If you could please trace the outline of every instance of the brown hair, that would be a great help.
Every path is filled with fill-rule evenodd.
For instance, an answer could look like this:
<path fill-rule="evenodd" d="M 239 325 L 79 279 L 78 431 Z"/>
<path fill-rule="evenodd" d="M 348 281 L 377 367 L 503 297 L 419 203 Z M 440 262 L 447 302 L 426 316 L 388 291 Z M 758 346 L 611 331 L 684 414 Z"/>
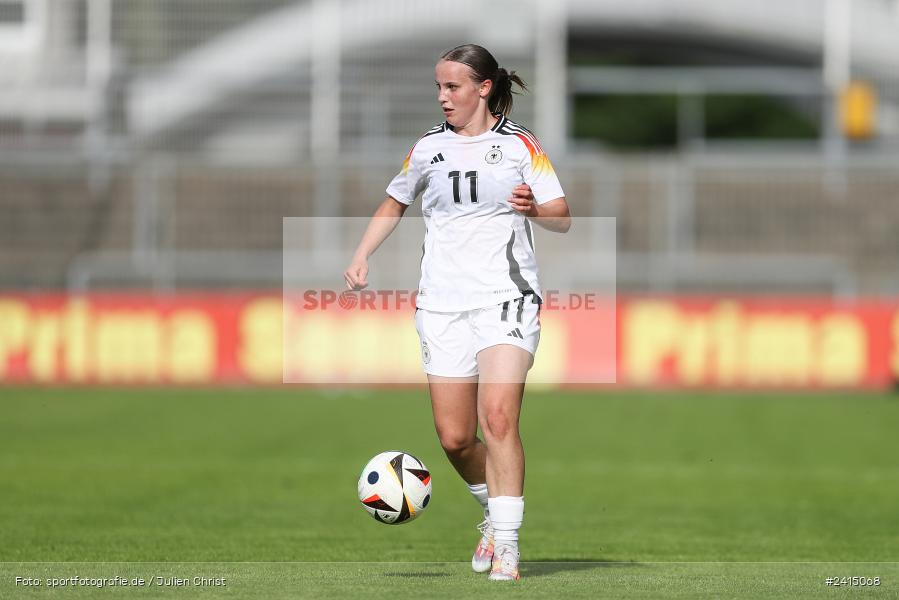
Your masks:
<path fill-rule="evenodd" d="M 496 60 L 489 51 L 479 45 L 467 44 L 453 48 L 442 55 L 440 59 L 461 63 L 470 67 L 473 72 L 472 80 L 478 84 L 490 79 L 493 83 L 488 100 L 488 106 L 491 113 L 500 113 L 507 115 L 511 112 L 513 103 L 513 93 L 521 93 L 512 91 L 512 83 L 517 84 L 521 90 L 527 91 L 528 89 L 524 81 L 513 71 L 509 72 L 499 66 Z"/>

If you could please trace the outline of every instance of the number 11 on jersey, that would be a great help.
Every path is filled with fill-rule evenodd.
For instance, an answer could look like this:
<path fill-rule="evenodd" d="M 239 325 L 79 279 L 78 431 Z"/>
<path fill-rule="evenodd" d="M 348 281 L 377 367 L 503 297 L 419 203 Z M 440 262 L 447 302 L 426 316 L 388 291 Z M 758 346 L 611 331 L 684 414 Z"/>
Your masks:
<path fill-rule="evenodd" d="M 454 203 L 461 203 L 460 190 L 460 186 L 461 172 L 456 170 L 448 172 L 448 177 L 453 179 L 453 191 Z M 465 178 L 470 180 L 470 195 L 472 203 L 477 203 L 477 171 L 467 171 L 465 174 Z"/>

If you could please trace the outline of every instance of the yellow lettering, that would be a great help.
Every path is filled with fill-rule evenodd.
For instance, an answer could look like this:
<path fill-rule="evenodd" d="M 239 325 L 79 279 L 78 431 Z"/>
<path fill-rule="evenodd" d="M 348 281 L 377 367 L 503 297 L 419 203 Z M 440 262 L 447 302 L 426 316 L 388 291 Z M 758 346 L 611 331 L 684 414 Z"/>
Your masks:
<path fill-rule="evenodd" d="M 318 365 L 320 371 L 306 373 L 319 381 L 398 383 L 423 380 L 420 365 L 420 346 L 411 315 L 404 313 L 357 312 L 350 318 L 329 320 L 329 325 L 334 329 L 329 333 L 337 342 L 337 347 L 333 347 L 334 352 L 325 363 Z"/>
<path fill-rule="evenodd" d="M 740 349 L 742 340 L 744 316 L 738 303 L 731 301 L 726 301 L 718 304 L 712 309 L 709 320 L 709 327 L 710 345 L 714 350 L 710 359 L 713 363 L 716 382 L 723 385 L 734 384 L 743 373 L 743 368 Z"/>
<path fill-rule="evenodd" d="M 317 364 L 317 371 L 307 372 L 307 376 L 326 381 L 333 380 L 359 382 L 372 382 L 384 378 L 388 373 L 390 357 L 396 356 L 396 348 L 391 348 L 391 333 L 389 327 L 384 327 L 385 318 L 357 312 L 343 319 L 328 319 L 327 324 L 327 331 L 321 331 L 324 335 L 330 337 L 333 343 L 327 345 L 330 351 L 323 361 Z"/>
<path fill-rule="evenodd" d="M 397 352 L 391 363 L 398 373 L 395 381 L 409 383 L 426 381 L 426 377 L 422 369 L 420 339 L 416 331 L 413 316 L 404 314 L 399 317 L 400 321 L 392 320 L 391 330 L 394 338 L 392 343 Z"/>
<path fill-rule="evenodd" d="M 746 379 L 748 383 L 776 385 L 799 385 L 808 383 L 813 365 L 813 340 L 811 323 L 806 315 L 759 315 L 750 319 L 746 333 Z"/>
<path fill-rule="evenodd" d="M 57 378 L 58 361 L 60 340 L 60 331 L 58 313 L 39 313 L 34 320 L 31 328 L 30 337 L 29 369 L 35 380 L 44 382 L 53 381 Z"/>
<path fill-rule="evenodd" d="M 307 381 L 320 381 L 328 379 L 328 374 L 343 355 L 348 356 L 343 366 L 349 370 L 355 370 L 359 367 L 352 356 L 352 348 L 347 348 L 338 333 L 335 318 L 325 311 L 307 310 L 300 314 L 294 313 L 288 348 L 290 382 Z"/>
<path fill-rule="evenodd" d="M 249 379 L 258 382 L 277 382 L 282 380 L 283 333 L 282 301 L 278 298 L 261 298 L 248 303 L 241 313 L 239 330 L 240 334 L 238 358 L 242 369 Z"/>
<path fill-rule="evenodd" d="M 568 360 L 569 341 L 568 331 L 564 321 L 546 312 L 546 314 L 541 315 L 541 331 L 540 342 L 534 362 L 533 367 L 528 376 L 528 380 L 534 382 L 535 387 L 548 388 L 564 382 Z M 600 371 L 604 376 L 615 377 L 615 372 L 606 374 L 606 365 L 597 365 Z"/>
<path fill-rule="evenodd" d="M 681 316 L 675 304 L 661 301 L 634 301 L 627 310 L 623 319 L 623 346 L 622 357 L 627 381 L 637 384 L 650 384 L 656 381 L 661 364 L 673 351 L 677 337 L 681 329 Z"/>
<path fill-rule="evenodd" d="M 676 341 L 677 361 L 677 372 L 680 378 L 680 383 L 688 385 L 694 385 L 702 383 L 707 372 L 709 360 L 709 335 L 707 318 L 704 316 L 692 315 L 684 318 L 682 330 Z"/>
<path fill-rule="evenodd" d="M 90 355 L 88 351 L 90 324 L 90 314 L 87 300 L 78 298 L 70 301 L 62 318 L 62 333 L 64 349 L 64 361 L 66 377 L 71 381 L 78 382 L 86 379 L 90 371 Z"/>
<path fill-rule="evenodd" d="M 207 382 L 211 380 L 216 366 L 216 334 L 210 318 L 201 311 L 185 310 L 174 313 L 170 318 L 168 324 L 168 374 L 174 382 Z"/>
<path fill-rule="evenodd" d="M 24 350 L 26 342 L 30 319 L 30 311 L 24 303 L 14 300 L 0 299 L 0 379 L 4 378 L 7 372 L 9 361 L 12 356 Z"/>
<path fill-rule="evenodd" d="M 425 380 L 421 370 L 420 346 L 411 315 L 404 313 L 383 313 L 359 311 L 346 316 L 337 312 L 299 311 L 293 314 L 289 337 L 286 344 L 288 381 L 324 383 L 401 383 L 420 382 Z"/>
<path fill-rule="evenodd" d="M 95 348 L 97 359 L 97 377 L 101 382 L 159 381 L 162 346 L 162 328 L 156 314 L 147 312 L 125 311 L 117 311 L 99 315 L 96 319 L 96 331 Z"/>
<path fill-rule="evenodd" d="M 833 314 L 823 318 L 820 325 L 819 372 L 820 380 L 823 385 L 838 386 L 856 384 L 864 378 L 867 361 L 865 330 L 857 317 L 847 314 Z"/>

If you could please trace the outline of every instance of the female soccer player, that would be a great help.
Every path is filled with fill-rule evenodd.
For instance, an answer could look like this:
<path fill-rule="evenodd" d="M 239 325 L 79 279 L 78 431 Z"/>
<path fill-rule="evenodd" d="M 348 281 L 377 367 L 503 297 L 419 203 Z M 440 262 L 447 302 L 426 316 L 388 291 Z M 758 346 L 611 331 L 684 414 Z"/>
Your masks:
<path fill-rule="evenodd" d="M 437 98 L 446 120 L 423 134 L 406 157 L 401 171 L 387 187 L 387 196 L 374 215 L 344 275 L 348 289 L 357 290 L 367 287 L 368 259 L 394 229 L 407 208 L 421 192 L 426 229 L 417 302 L 416 325 L 421 341 L 423 368 L 427 375 L 436 430 L 446 455 L 484 509 L 486 519 L 477 527 L 482 534 L 471 563 L 476 572 L 490 571 L 491 580 L 518 580 L 518 532 L 523 520 L 524 455 L 518 428 L 524 386 L 539 340 L 541 299 L 531 221 L 551 231 L 566 232 L 570 226 L 569 207 L 549 161 L 533 134 L 505 116 L 512 110 L 512 82 L 526 91 L 525 83 L 513 72 L 506 72 L 485 48 L 470 44 L 447 51 L 436 64 Z M 480 424 L 484 441 L 476 436 Z"/>

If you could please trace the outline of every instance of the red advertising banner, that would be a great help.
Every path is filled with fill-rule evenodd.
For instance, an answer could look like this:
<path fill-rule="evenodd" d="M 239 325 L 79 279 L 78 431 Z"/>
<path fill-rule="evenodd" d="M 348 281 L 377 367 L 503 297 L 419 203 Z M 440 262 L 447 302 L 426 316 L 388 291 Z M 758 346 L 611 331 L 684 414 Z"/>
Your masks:
<path fill-rule="evenodd" d="M 839 302 L 829 298 L 801 297 L 728 298 L 722 297 L 657 297 L 653 298 L 629 298 L 619 303 L 619 382 L 631 385 L 741 387 L 814 388 L 852 387 L 885 388 L 892 385 L 899 373 L 899 301 L 860 300 Z"/>
<path fill-rule="evenodd" d="M 593 331 L 582 311 L 545 310 L 542 319 L 545 333 L 535 366 L 555 381 L 589 384 L 588 374 L 600 359 L 616 370 L 619 386 L 787 388 L 887 388 L 899 377 L 899 302 L 864 299 L 842 303 L 823 297 L 669 297 L 624 297 L 617 300 L 616 332 Z M 170 295 L 103 293 L 74 296 L 58 294 L 0 294 L 0 383 L 149 384 L 279 384 L 284 376 L 283 309 L 280 292 L 204 293 Z M 289 350 L 291 379 L 344 379 L 348 368 L 362 377 L 374 373 L 403 382 L 421 373 L 411 305 L 374 314 L 356 310 L 304 315 L 294 326 L 328 333 L 317 338 L 329 343 Z M 599 335 L 617 336 L 617 352 L 597 358 L 594 340 Z M 410 349 L 395 357 L 376 350 L 390 345 Z"/>

